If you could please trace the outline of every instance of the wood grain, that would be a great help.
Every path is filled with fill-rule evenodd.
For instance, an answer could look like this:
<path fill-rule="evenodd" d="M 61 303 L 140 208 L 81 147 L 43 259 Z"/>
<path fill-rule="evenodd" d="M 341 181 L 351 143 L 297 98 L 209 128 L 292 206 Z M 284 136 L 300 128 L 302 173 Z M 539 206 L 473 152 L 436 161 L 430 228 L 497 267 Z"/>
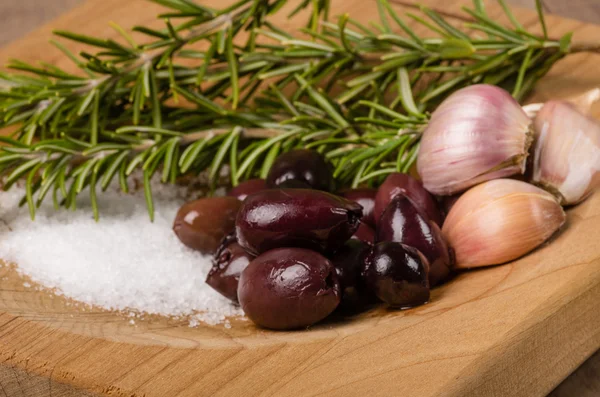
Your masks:
<path fill-rule="evenodd" d="M 124 396 L 291 395 L 516 396 L 544 396 L 600 346 L 600 314 L 596 308 L 600 297 L 600 193 L 569 212 L 569 226 L 548 245 L 512 264 L 465 273 L 433 292 L 432 303 L 406 312 L 392 312 L 381 309 L 350 320 L 337 319 L 303 332 L 288 333 L 259 330 L 246 322 L 234 322 L 231 330 L 220 327 L 187 328 L 184 321 L 150 318 L 131 327 L 127 319 L 116 313 L 74 307 L 66 299 L 23 287 L 24 280 L 10 267 L 0 268 L 0 384 L 14 387 L 8 395 L 50 396 L 59 390 L 66 396 L 77 395 L 79 387 L 90 393 Z M 113 20 L 127 26 L 153 22 L 158 9 L 139 0 L 91 0 L 52 23 L 52 27 L 115 37 L 105 22 Z M 599 56 L 580 54 L 560 62 L 536 89 L 533 100 L 561 97 L 600 85 L 600 75 L 596 72 Z M 0 51 L 0 62 L 13 57 L 67 64 L 45 45 L 51 27 L 46 26 Z M 548 24 L 556 35 L 574 29 L 576 41 L 600 36 L 600 28 L 551 17 Z M 365 21 L 376 15 L 372 2 L 357 0 L 333 1 L 339 13 L 345 10 Z M 536 24 L 533 13 L 518 13 L 527 27 Z M 465 1 L 456 0 L 445 3 L 444 9 L 455 10 Z M 494 19 L 505 21 L 494 9 Z M 48 388 L 33 386 L 47 381 Z"/>
<path fill-rule="evenodd" d="M 20 37 L 63 13 L 74 6 L 81 4 L 85 0 L 3 0 L 0 4 L 0 26 L 2 26 L 2 35 L 0 35 L 0 47 Z M 549 13 L 593 23 L 600 24 L 600 3 L 596 0 L 574 0 L 567 2 L 563 0 L 543 0 L 544 10 Z M 511 4 L 526 8 L 535 8 L 535 0 L 508 0 Z"/>

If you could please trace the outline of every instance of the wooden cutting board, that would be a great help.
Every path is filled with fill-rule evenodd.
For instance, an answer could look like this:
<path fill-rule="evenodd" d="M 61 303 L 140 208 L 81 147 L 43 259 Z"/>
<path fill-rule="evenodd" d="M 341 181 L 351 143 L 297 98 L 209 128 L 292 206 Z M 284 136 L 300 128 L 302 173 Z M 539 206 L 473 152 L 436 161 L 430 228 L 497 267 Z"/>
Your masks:
<path fill-rule="evenodd" d="M 326 323 L 301 332 L 274 332 L 257 329 L 248 322 L 234 321 L 231 330 L 222 326 L 189 328 L 186 322 L 153 317 L 132 325 L 120 314 L 94 309 L 76 309 L 63 298 L 23 287 L 23 280 L 8 265 L 0 269 L 0 396 L 173 396 L 244 395 L 311 396 L 315 395 L 368 396 L 544 396 L 600 346 L 600 192 L 568 213 L 568 225 L 550 244 L 511 264 L 464 273 L 447 284 L 433 291 L 431 304 L 404 312 L 377 310 L 346 322 Z M 161 9 L 140 0 L 90 0 L 82 6 L 23 39 L 0 50 L 0 63 L 14 57 L 32 61 L 42 60 L 66 66 L 67 62 L 46 44 L 52 28 L 68 29 L 93 35 L 116 36 L 106 23 L 113 20 L 124 26 L 155 24 L 154 17 Z M 537 87 L 531 101 L 559 98 L 600 86 L 599 55 L 579 54 L 560 62 Z M 549 16 L 548 23 L 552 36 L 575 30 L 575 41 L 600 40 L 600 27 Z M 334 0 L 335 13 L 347 12 L 364 22 L 376 17 L 376 7 L 372 0 Z M 454 15 L 467 0 L 445 1 L 443 7 L 432 0 L 421 2 Z M 530 11 L 517 11 L 524 25 L 536 29 L 536 16 Z M 499 21 L 506 21 L 491 4 L 490 11 Z M 216 6 L 218 0 L 202 1 Z"/>

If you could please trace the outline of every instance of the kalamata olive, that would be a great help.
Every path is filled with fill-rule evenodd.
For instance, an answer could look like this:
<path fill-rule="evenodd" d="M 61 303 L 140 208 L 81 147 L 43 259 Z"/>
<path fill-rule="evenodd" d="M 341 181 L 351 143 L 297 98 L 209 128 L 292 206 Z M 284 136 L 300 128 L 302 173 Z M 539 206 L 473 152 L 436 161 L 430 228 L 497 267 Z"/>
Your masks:
<path fill-rule="evenodd" d="M 237 242 L 233 234 L 225 237 L 213 258 L 213 265 L 207 276 L 206 283 L 222 295 L 235 302 L 238 302 L 237 291 L 239 279 L 242 272 L 254 257 L 246 252 Z"/>
<path fill-rule="evenodd" d="M 365 268 L 363 272 L 363 277 L 368 287 L 378 298 L 392 306 L 403 309 L 425 304 L 429 299 L 430 295 L 428 277 L 428 265 L 427 260 L 417 249 L 395 242 L 382 242 L 375 245 L 371 256 L 367 259 Z"/>
<path fill-rule="evenodd" d="M 246 315 L 254 322 L 263 327 L 274 329 L 292 329 L 309 326 L 327 317 L 340 303 L 341 293 L 339 280 L 332 263 L 322 255 L 314 251 L 300 248 L 279 248 L 265 253 L 254 259 L 241 274 L 238 289 L 239 302 Z"/>
<path fill-rule="evenodd" d="M 331 256 L 331 261 L 335 268 L 340 283 L 342 294 L 342 304 L 355 305 L 366 303 L 366 292 L 362 280 L 361 273 L 365 265 L 366 259 L 370 252 L 372 245 L 356 239 L 351 239 L 344 244 L 335 254 Z"/>
<path fill-rule="evenodd" d="M 443 238 L 439 226 L 434 222 L 428 219 L 419 212 L 410 199 L 400 194 L 392 200 L 381 216 L 376 234 L 376 242 L 389 241 L 398 242 L 416 248 L 426 257 L 429 263 L 429 283 L 433 286 L 444 280 L 449 274 L 452 265 L 447 244 Z"/>
<path fill-rule="evenodd" d="M 375 240 L 375 231 L 369 226 L 365 223 L 361 221 L 358 228 L 352 237 L 352 239 L 360 240 L 361 241 L 373 245 Z"/>
<path fill-rule="evenodd" d="M 356 202 L 363 207 L 363 217 L 361 220 L 370 226 L 375 227 L 376 223 L 374 213 L 375 202 L 375 198 L 377 193 L 377 189 L 369 188 L 360 188 L 356 189 L 351 189 L 343 191 L 339 195 L 348 199 Z"/>
<path fill-rule="evenodd" d="M 183 205 L 179 210 L 175 218 L 173 228 L 174 231 L 182 243 L 205 254 L 213 254 L 219 246 L 221 240 L 227 235 L 234 231 L 236 215 L 242 203 L 234 197 L 213 197 L 211 198 L 204 198 L 189 202 Z"/>
<path fill-rule="evenodd" d="M 431 220 L 440 226 L 443 222 L 440 211 L 436 202 L 429 192 L 427 192 L 419 181 L 406 174 L 398 173 L 393 173 L 388 176 L 384 182 L 379 188 L 375 201 L 374 212 L 375 219 L 378 224 L 381 215 L 392 199 L 399 194 L 403 194 L 409 198 L 419 210 L 423 213 Z"/>
<path fill-rule="evenodd" d="M 440 204 L 440 208 L 441 208 L 445 217 L 450 211 L 450 210 L 453 206 L 458 200 L 462 194 L 463 193 L 461 193 L 450 196 L 444 196 L 438 197 L 438 200 Z"/>
<path fill-rule="evenodd" d="M 236 233 L 239 244 L 250 253 L 259 254 L 275 248 L 286 247 L 300 247 L 312 249 L 322 252 L 333 252 L 347 241 L 354 233 L 358 227 L 362 213 L 360 205 L 340 197 L 321 191 L 306 189 L 271 189 L 256 193 L 250 196 L 243 202 L 236 220 Z"/>
<path fill-rule="evenodd" d="M 236 186 L 231 189 L 227 195 L 238 198 L 238 200 L 243 201 L 247 196 L 262 190 L 266 190 L 266 183 L 264 179 L 256 178 L 257 179 L 252 179 L 242 182 Z"/>
<path fill-rule="evenodd" d="M 312 189 L 312 186 L 305 182 L 300 180 L 290 179 L 281 183 L 277 186 L 275 186 L 279 188 L 290 189 Z"/>
<path fill-rule="evenodd" d="M 322 155 L 318 152 L 304 149 L 297 149 L 283 154 L 278 157 L 270 168 L 266 181 L 268 187 L 274 188 L 289 180 L 294 180 L 304 182 L 314 189 L 327 191 L 331 190 L 333 182 L 332 173 L 330 168 Z M 288 185 L 285 187 L 297 187 Z"/>

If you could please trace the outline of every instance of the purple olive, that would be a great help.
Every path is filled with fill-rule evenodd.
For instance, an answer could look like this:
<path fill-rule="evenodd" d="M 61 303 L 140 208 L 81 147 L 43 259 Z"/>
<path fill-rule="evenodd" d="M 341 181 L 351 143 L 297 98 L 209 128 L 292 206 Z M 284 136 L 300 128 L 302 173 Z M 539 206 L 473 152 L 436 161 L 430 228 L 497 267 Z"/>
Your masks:
<path fill-rule="evenodd" d="M 340 197 L 321 191 L 305 189 L 272 189 L 259 192 L 249 197 L 243 202 L 236 221 L 236 234 L 239 244 L 250 253 L 259 254 L 275 248 L 286 247 L 298 247 L 307 248 L 322 252 L 332 252 L 343 245 L 354 233 L 358 228 L 362 213 L 360 205 Z"/>
<path fill-rule="evenodd" d="M 342 191 L 339 195 L 348 199 L 356 202 L 363 207 L 363 217 L 361 220 L 370 226 L 374 228 L 376 224 L 374 213 L 375 202 L 375 198 L 377 194 L 377 189 L 369 188 L 359 188 L 357 189 L 353 189 Z"/>
<path fill-rule="evenodd" d="M 266 190 L 266 183 L 264 179 L 256 178 L 258 179 L 252 179 L 242 182 L 236 186 L 231 189 L 227 195 L 230 196 L 235 197 L 242 202 L 247 196 L 262 190 Z"/>
<path fill-rule="evenodd" d="M 183 244 L 191 248 L 199 251 L 205 254 L 213 254 L 219 246 L 222 239 L 227 235 L 234 232 L 236 216 L 241 205 L 240 201 L 233 197 L 214 197 L 212 198 L 204 198 L 186 203 L 179 209 L 174 221 L 173 230 Z"/>
<path fill-rule="evenodd" d="M 414 307 L 428 302 L 430 295 L 428 277 L 428 265 L 427 260 L 417 249 L 395 242 L 383 242 L 375 245 L 371 256 L 367 259 L 365 268 L 362 274 L 367 286 L 378 298 L 392 306 L 402 309 Z"/>
<path fill-rule="evenodd" d="M 357 240 L 373 245 L 375 240 L 375 231 L 369 226 L 365 223 L 361 221 L 359 227 L 351 238 Z"/>
<path fill-rule="evenodd" d="M 207 276 L 206 283 L 222 295 L 235 302 L 238 302 L 237 291 L 239 279 L 242 272 L 254 257 L 246 252 L 237 242 L 234 235 L 230 235 L 223 240 L 213 259 L 213 265 Z"/>
<path fill-rule="evenodd" d="M 290 179 L 283 182 L 276 186 L 277 188 L 288 189 L 312 189 L 312 186 L 308 184 L 309 183 L 299 180 L 294 179 Z"/>
<path fill-rule="evenodd" d="M 447 244 L 443 238 L 439 226 L 434 222 L 427 219 L 421 215 L 410 199 L 400 194 L 392 200 L 381 216 L 376 234 L 376 242 L 389 241 L 398 242 L 416 248 L 426 257 L 429 263 L 429 283 L 433 286 L 444 280 L 450 273 L 452 265 Z"/>
<path fill-rule="evenodd" d="M 449 213 L 451 209 L 458 200 L 462 194 L 463 193 L 461 193 L 450 196 L 438 196 L 438 200 L 440 204 L 440 208 L 441 208 L 445 216 Z"/>
<path fill-rule="evenodd" d="M 333 179 L 331 169 L 321 154 L 315 151 L 303 149 L 297 149 L 283 154 L 278 157 L 270 168 L 266 181 L 268 187 L 273 188 L 281 185 L 285 182 L 291 180 L 303 182 L 307 184 L 313 189 L 328 191 L 332 189 Z M 289 183 L 285 187 L 299 187 L 297 186 L 290 186 Z"/>
<path fill-rule="evenodd" d="M 341 292 L 337 274 L 331 262 L 320 254 L 310 250 L 299 248 L 279 248 L 265 253 L 254 259 L 242 273 L 238 288 L 238 295 L 240 304 L 246 315 L 254 322 L 262 327 L 281 330 L 305 327 L 315 323 L 323 319 L 333 312 L 340 302 Z"/>
<path fill-rule="evenodd" d="M 361 273 L 371 249 L 372 245 L 356 239 L 351 239 L 344 244 L 330 259 L 334 266 L 341 286 L 342 296 L 342 304 L 353 305 L 359 305 L 367 302 L 367 298 L 366 290 L 362 282 Z"/>
<path fill-rule="evenodd" d="M 443 221 L 441 214 L 436 202 L 429 192 L 425 190 L 421 183 L 407 174 L 397 173 L 393 173 L 388 176 L 384 182 L 379 188 L 375 201 L 374 214 L 377 224 L 379 224 L 379 218 L 392 199 L 397 195 L 402 194 L 410 198 L 417 208 L 440 227 Z"/>

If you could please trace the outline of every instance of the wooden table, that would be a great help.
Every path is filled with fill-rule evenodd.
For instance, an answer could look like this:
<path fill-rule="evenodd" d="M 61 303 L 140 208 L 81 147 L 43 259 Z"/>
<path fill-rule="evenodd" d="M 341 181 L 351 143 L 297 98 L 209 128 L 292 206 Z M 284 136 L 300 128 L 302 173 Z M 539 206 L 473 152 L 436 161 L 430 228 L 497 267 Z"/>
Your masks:
<path fill-rule="evenodd" d="M 0 42 L 1 46 L 21 36 L 78 4 L 85 0 L 1 0 L 0 5 L 0 24 L 1 28 Z M 600 0 L 543 0 L 544 8 L 546 12 L 593 23 L 600 24 Z M 507 0 L 511 3 L 525 7 L 534 8 L 535 0 Z"/>
<path fill-rule="evenodd" d="M 81 3 L 85 0 L 53 0 L 49 1 L 37 0 L 1 0 L 0 5 L 0 26 L 2 26 L 2 34 L 0 38 L 0 46 L 5 44 L 21 36 L 57 16 L 68 9 Z M 593 396 L 600 396 L 600 352 L 597 352 L 552 392 L 550 397 Z M 596 0 L 574 0 L 567 2 L 560 0 L 543 0 L 544 8 L 546 12 L 594 23 L 600 24 L 600 2 Z M 534 0 L 508 0 L 514 4 L 526 7 L 534 7 Z M 3 382 L 3 377 L 0 373 L 0 387 Z M 18 377 L 18 373 L 13 375 Z"/>

